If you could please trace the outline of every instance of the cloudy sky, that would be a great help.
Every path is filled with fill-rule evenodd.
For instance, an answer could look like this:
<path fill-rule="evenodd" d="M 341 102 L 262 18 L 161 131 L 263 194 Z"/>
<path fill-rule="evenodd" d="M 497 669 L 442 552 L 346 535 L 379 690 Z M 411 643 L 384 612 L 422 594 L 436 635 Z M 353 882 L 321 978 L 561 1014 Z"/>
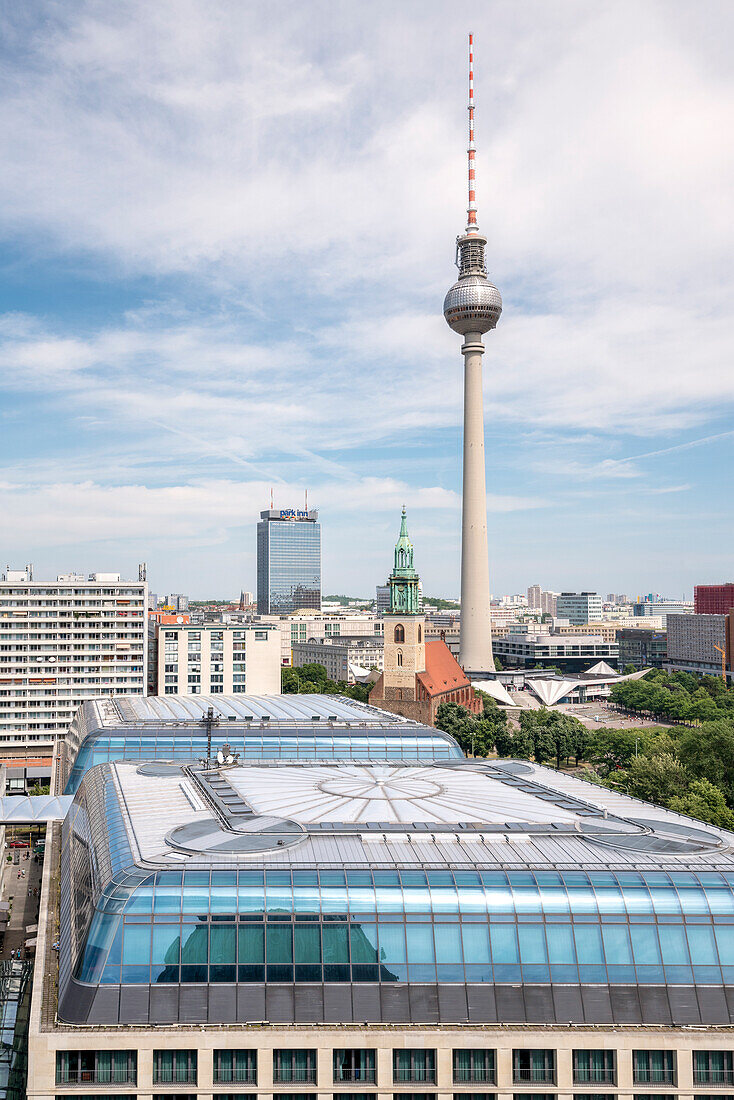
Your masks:
<path fill-rule="evenodd" d="M 239 0 L 120 0 L 114 4 L 0 0 L 0 519 L 2 564 L 33 561 L 39 578 L 67 569 L 115 569 L 131 576 L 146 558 L 152 588 L 224 597 L 255 586 L 255 522 L 272 489 L 277 507 L 318 506 L 323 524 L 324 590 L 368 595 L 387 572 L 404 501 L 427 592 L 456 594 L 459 570 L 461 343 L 442 321 L 442 297 L 454 278 L 453 243 L 465 220 L 466 32 L 475 32 L 479 222 L 489 239 L 489 267 L 506 303 L 499 328 L 486 339 L 485 404 L 492 587 L 499 594 L 529 585 L 691 595 L 693 583 L 732 579 L 734 421 L 732 315 L 734 75 L 731 58 L 734 6 L 729 1 L 561 0 L 254 2 Z"/>

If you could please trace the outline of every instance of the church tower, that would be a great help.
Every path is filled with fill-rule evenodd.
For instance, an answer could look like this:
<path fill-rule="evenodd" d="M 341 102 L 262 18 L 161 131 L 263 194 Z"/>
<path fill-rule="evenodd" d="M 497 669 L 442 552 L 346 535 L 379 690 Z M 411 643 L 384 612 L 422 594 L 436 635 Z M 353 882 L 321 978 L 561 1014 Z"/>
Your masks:
<path fill-rule="evenodd" d="M 395 547 L 393 570 L 389 578 L 390 600 L 389 611 L 384 617 L 384 656 L 383 689 L 385 699 L 406 700 L 416 700 L 416 674 L 426 670 L 425 651 L 425 620 L 420 610 L 419 577 L 414 567 L 413 556 L 413 547 L 408 534 L 406 512 L 403 506 L 400 534 Z"/>

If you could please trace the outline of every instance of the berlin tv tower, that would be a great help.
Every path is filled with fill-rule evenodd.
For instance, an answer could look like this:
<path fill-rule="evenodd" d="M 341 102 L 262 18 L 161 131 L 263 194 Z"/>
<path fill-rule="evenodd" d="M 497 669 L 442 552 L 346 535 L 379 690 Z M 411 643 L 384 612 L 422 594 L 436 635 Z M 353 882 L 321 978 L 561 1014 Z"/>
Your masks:
<path fill-rule="evenodd" d="M 487 239 L 478 230 L 476 213 L 473 64 L 473 35 L 469 35 L 469 82 L 468 217 L 466 229 L 456 242 L 456 261 L 459 272 L 459 279 L 449 290 L 444 302 L 444 316 L 452 330 L 463 335 L 462 353 L 464 357 L 464 410 L 461 593 L 460 663 L 466 672 L 494 672 L 491 636 L 482 377 L 483 333 L 495 328 L 502 310 L 502 301 L 498 289 L 488 281 L 484 255 Z"/>

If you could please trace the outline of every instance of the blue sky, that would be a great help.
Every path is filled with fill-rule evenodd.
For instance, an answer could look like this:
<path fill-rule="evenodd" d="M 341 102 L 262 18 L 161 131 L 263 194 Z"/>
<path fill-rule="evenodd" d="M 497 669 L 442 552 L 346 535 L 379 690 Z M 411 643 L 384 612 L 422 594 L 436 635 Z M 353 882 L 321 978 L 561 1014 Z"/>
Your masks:
<path fill-rule="evenodd" d="M 255 586 L 254 525 L 273 488 L 277 506 L 300 505 L 306 488 L 323 521 L 324 590 L 368 594 L 385 578 L 404 501 L 426 591 L 456 594 L 459 573 L 461 364 L 459 341 L 442 320 L 442 297 L 454 278 L 453 248 L 465 219 L 466 32 L 475 32 L 479 222 L 489 239 L 488 264 L 506 303 L 499 328 L 487 337 L 485 400 L 491 575 L 498 594 L 529 585 L 690 595 L 695 583 L 731 579 L 734 370 L 732 363 L 732 313 L 734 80 L 729 48 L 734 12 L 729 2 L 544 2 L 262 3 L 204 0 L 38 3 L 0 5 L 0 505 L 3 563 L 35 562 L 37 577 L 68 569 L 117 569 L 130 576 L 147 559 L 152 588 L 224 597 Z"/>

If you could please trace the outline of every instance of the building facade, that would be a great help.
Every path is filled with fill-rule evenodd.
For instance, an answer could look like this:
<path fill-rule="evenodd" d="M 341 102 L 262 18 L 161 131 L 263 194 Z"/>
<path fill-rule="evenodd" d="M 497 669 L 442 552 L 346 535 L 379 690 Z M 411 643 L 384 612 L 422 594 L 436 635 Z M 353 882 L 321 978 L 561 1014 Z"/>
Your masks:
<path fill-rule="evenodd" d="M 373 669 L 381 671 L 383 667 L 383 640 L 381 636 L 341 636 L 336 635 L 320 640 L 313 639 L 292 643 L 292 662 L 294 667 L 298 668 L 311 663 L 321 664 L 325 669 L 329 678 L 336 681 L 355 682 L 355 671 Z"/>
<path fill-rule="evenodd" d="M 123 581 L 117 573 L 60 574 L 54 582 L 34 581 L 29 570 L 7 570 L 0 580 L 0 749 L 50 749 L 64 736 L 78 707 L 87 699 L 97 696 L 123 693 L 143 696 L 146 691 L 147 640 L 147 583 Z"/>
<path fill-rule="evenodd" d="M 671 615 L 693 614 L 694 608 L 693 602 L 680 601 L 646 599 L 637 601 L 633 606 L 633 612 L 635 616 L 646 618 L 650 617 L 659 618 L 662 628 L 666 628 L 667 618 Z"/>
<path fill-rule="evenodd" d="M 694 586 L 694 611 L 698 614 L 714 614 L 725 615 L 734 608 L 734 583 L 730 582 L 721 584 L 703 585 Z"/>
<path fill-rule="evenodd" d="M 564 592 L 558 594 L 556 601 L 556 614 L 558 618 L 564 618 L 569 620 L 570 625 L 582 625 L 602 619 L 603 603 L 601 596 L 595 592 L 584 591 L 580 593 Z"/>
<path fill-rule="evenodd" d="M 698 1098 L 727 1095 L 734 1080 L 734 935 L 734 835 L 674 814 L 641 802 L 537 765 L 453 759 L 450 766 L 373 762 L 370 733 L 362 734 L 362 761 L 328 764 L 313 762 L 152 769 L 130 760 L 105 763 L 86 773 L 63 825 L 52 826 L 46 851 L 28 1044 L 28 1096 L 242 1096 L 328 1098 L 345 1094 L 406 1100 L 549 1097 Z"/>
<path fill-rule="evenodd" d="M 726 616 L 710 614 L 672 614 L 667 616 L 667 657 L 666 666 L 672 671 L 683 671 L 720 676 L 722 669 L 722 649 L 726 654 Z M 731 678 L 730 661 L 727 661 L 727 677 Z"/>
<path fill-rule="evenodd" d="M 495 652 L 503 665 L 525 668 L 556 666 L 565 671 L 583 671 L 593 662 L 604 661 L 616 668 L 618 660 L 618 642 L 606 641 L 598 635 L 580 636 L 576 635 L 536 634 L 518 634 L 508 633 L 505 637 L 495 638 Z"/>
<path fill-rule="evenodd" d="M 300 511 L 293 509 L 271 509 L 261 512 L 261 519 L 257 526 L 257 608 L 259 614 L 284 614 L 303 608 L 321 610 L 321 530 L 317 511 Z"/>
<path fill-rule="evenodd" d="M 637 669 L 646 668 L 664 668 L 667 656 L 667 632 L 662 630 L 630 629 L 623 628 L 617 632 L 617 639 L 619 650 L 619 667 L 623 670 L 629 663 Z"/>
<path fill-rule="evenodd" d="M 155 654 L 151 675 L 151 695 L 203 695 L 224 694 L 279 695 L 281 690 L 280 634 L 277 628 L 261 625 L 226 626 L 222 624 L 191 625 L 187 624 L 156 624 L 153 650 Z"/>

